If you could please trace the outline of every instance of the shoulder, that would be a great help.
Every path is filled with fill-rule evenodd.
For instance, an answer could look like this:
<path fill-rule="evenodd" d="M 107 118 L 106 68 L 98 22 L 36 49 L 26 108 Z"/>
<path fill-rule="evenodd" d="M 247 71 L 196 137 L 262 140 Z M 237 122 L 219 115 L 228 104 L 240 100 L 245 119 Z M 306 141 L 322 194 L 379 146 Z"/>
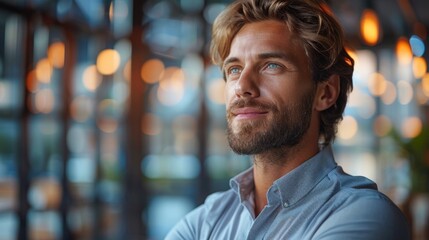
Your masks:
<path fill-rule="evenodd" d="M 322 224 L 316 235 L 318 235 L 317 239 L 375 239 L 409 239 L 410 236 L 408 224 L 401 210 L 386 196 L 375 188 L 369 187 L 371 182 L 370 180 L 361 179 L 357 181 L 365 184 L 348 185 L 342 187 L 332 198 L 334 208 L 328 218 Z"/>

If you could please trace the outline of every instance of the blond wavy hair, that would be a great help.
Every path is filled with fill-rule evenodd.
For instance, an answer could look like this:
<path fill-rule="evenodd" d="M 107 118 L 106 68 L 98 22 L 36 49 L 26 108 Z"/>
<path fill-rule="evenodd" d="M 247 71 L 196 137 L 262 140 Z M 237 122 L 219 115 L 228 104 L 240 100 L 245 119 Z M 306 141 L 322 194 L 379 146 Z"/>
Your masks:
<path fill-rule="evenodd" d="M 210 50 L 213 63 L 222 67 L 225 59 L 229 54 L 232 41 L 235 36 L 238 32 L 245 24 L 267 20 L 276 20 L 284 22 L 293 33 L 301 40 L 308 58 L 313 77 L 316 84 L 325 81 L 332 75 L 337 74 L 340 79 L 340 91 L 339 96 L 335 104 L 321 113 L 320 132 L 319 136 L 322 144 L 328 144 L 334 140 L 336 135 L 338 123 L 342 120 L 342 116 L 346 105 L 348 96 L 353 88 L 352 77 L 354 66 L 354 61 L 346 51 L 344 46 L 345 42 L 342 29 L 337 21 L 330 12 L 326 4 L 316 0 L 238 0 L 227 7 L 216 19 L 213 25 L 212 34 L 212 40 Z"/>

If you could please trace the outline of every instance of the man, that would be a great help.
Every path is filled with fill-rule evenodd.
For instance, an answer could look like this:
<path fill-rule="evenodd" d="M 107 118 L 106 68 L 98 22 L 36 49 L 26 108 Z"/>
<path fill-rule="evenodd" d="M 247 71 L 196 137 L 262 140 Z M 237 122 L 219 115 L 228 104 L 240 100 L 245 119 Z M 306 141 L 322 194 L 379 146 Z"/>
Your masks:
<path fill-rule="evenodd" d="M 334 18 L 315 0 L 239 0 L 230 5 L 214 22 L 211 50 L 213 61 L 221 66 L 226 82 L 226 101 L 229 144 L 236 153 L 253 155 L 254 167 L 232 178 L 230 191 L 213 194 L 207 198 L 204 204 L 190 213 L 168 234 L 167 239 L 327 239 L 331 240 L 358 239 L 410 239 L 407 224 L 399 209 L 384 195 L 377 191 L 376 184 L 366 178 L 349 176 L 335 163 L 330 145 L 335 136 L 337 124 L 342 118 L 348 95 L 352 88 L 353 61 L 344 48 L 342 29 Z"/>

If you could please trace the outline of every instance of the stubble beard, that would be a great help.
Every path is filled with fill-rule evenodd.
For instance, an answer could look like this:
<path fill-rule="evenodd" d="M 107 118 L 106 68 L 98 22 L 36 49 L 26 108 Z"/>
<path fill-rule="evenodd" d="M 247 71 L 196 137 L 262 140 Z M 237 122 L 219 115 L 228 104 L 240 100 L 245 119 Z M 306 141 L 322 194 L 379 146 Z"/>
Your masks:
<path fill-rule="evenodd" d="M 235 153 L 245 155 L 254 155 L 266 153 L 270 151 L 275 152 L 280 152 L 294 147 L 300 142 L 310 126 L 312 107 L 314 96 L 314 92 L 310 90 L 310 93 L 306 94 L 294 104 L 286 106 L 282 109 L 278 109 L 275 105 L 258 103 L 254 101 L 238 101 L 231 106 L 227 113 L 227 123 L 228 121 L 227 135 L 228 141 L 231 148 Z M 245 107 L 254 107 L 267 110 L 272 114 L 270 118 L 242 123 L 234 129 L 232 125 L 233 117 L 231 113 L 232 108 Z"/>

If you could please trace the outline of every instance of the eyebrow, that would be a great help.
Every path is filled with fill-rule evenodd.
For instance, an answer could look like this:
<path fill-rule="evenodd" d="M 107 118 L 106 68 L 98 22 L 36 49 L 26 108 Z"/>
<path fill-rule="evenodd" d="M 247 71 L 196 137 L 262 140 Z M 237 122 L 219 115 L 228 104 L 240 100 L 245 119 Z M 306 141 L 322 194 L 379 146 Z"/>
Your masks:
<path fill-rule="evenodd" d="M 264 53 L 258 54 L 258 59 L 266 59 L 275 58 L 284 60 L 289 62 L 293 62 L 293 59 L 288 55 L 283 53 L 277 52 L 266 52 L 268 53 Z M 233 62 L 239 62 L 239 59 L 236 57 L 230 57 L 225 60 L 223 65 L 222 68 L 225 68 L 225 66 Z"/>
<path fill-rule="evenodd" d="M 222 69 L 224 69 L 226 65 L 227 65 L 233 62 L 237 62 L 240 60 L 236 57 L 230 57 L 226 59 L 225 60 L 223 64 Z"/>
<path fill-rule="evenodd" d="M 277 52 L 269 52 L 267 53 L 262 53 L 258 55 L 258 58 L 261 59 L 275 58 L 280 59 L 287 61 L 292 61 L 291 57 L 288 55 L 283 53 Z"/>

